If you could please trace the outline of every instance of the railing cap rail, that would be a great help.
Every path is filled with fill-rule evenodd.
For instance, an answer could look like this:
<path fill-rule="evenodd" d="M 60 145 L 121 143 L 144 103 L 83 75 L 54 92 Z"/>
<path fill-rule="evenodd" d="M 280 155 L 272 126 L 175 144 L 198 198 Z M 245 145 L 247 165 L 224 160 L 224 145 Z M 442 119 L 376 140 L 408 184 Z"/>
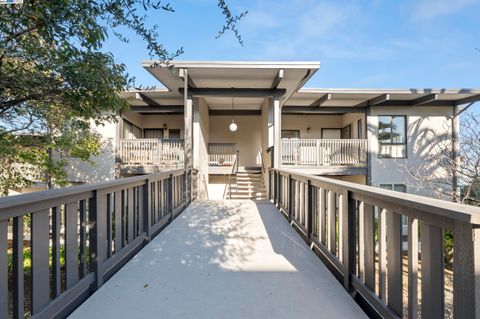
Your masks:
<path fill-rule="evenodd" d="M 352 192 L 364 195 L 384 201 L 387 201 L 404 207 L 427 212 L 433 215 L 436 215 L 463 222 L 480 225 L 480 208 L 476 207 L 423 196 L 393 191 L 366 185 L 362 185 L 350 182 L 329 179 L 329 178 L 304 174 L 289 170 L 283 169 L 271 169 L 287 175 L 298 176 L 306 179 L 313 180 Z"/>
<path fill-rule="evenodd" d="M 16 195 L 0 198 L 0 212 L 5 211 L 13 207 L 24 205 L 29 205 L 48 200 L 53 200 L 78 194 L 91 192 L 126 185 L 148 179 L 161 177 L 190 169 L 191 168 L 183 168 L 181 169 L 176 169 L 153 174 L 149 174 L 138 176 L 124 178 L 103 182 L 73 186 L 65 188 L 46 190 L 42 191 Z"/>

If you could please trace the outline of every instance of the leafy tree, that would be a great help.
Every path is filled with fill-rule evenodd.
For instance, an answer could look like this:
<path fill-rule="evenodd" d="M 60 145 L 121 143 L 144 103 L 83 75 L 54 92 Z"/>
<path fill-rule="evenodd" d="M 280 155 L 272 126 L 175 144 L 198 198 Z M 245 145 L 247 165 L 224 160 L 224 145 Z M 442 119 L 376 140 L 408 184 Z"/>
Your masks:
<path fill-rule="evenodd" d="M 6 194 L 9 188 L 28 186 L 32 181 L 32 177 L 19 167 L 34 167 L 43 173 L 43 179 L 61 184 L 65 182 L 65 173 L 62 161 L 53 161 L 51 155 L 54 151 L 87 160 L 98 152 L 100 144 L 97 136 L 89 130 L 92 121 L 99 125 L 108 120 L 113 120 L 116 114 L 126 107 L 126 102 L 119 97 L 118 92 L 129 87 L 132 80 L 128 75 L 123 64 L 116 63 L 112 53 L 102 51 L 102 45 L 111 33 L 126 43 L 130 40 L 122 35 L 124 29 L 130 29 L 144 41 L 151 57 L 167 62 L 183 53 L 183 47 L 171 53 L 165 49 L 159 38 L 158 26 L 147 27 L 147 13 L 162 11 L 171 14 L 175 11 L 170 4 L 151 0 L 105 0 L 93 1 L 71 0 L 25 0 L 22 5 L 0 5 L 0 194 Z M 225 19 L 225 24 L 220 30 L 217 37 L 231 30 L 242 45 L 243 41 L 236 25 L 246 12 L 237 16 L 232 14 L 225 1 L 219 0 L 218 5 Z"/>

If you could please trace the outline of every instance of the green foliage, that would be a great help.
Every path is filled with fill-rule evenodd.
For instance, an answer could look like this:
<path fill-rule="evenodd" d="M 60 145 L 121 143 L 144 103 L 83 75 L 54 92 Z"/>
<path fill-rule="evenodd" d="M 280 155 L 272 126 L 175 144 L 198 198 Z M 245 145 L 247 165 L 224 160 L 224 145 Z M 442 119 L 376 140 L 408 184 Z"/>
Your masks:
<path fill-rule="evenodd" d="M 167 62 L 184 52 L 182 47 L 170 54 L 159 40 L 158 26 L 147 26 L 147 12 L 160 11 L 170 14 L 175 11 L 171 6 L 160 1 L 144 0 L 108 0 L 92 1 L 70 0 L 25 0 L 23 4 L 0 6 L 0 195 L 5 194 L 12 188 L 27 187 L 38 178 L 61 185 L 65 184 L 64 161 L 54 161 L 52 154 L 57 152 L 62 155 L 88 160 L 99 151 L 99 138 L 90 129 L 92 123 L 99 124 L 115 119 L 117 114 L 127 107 L 127 103 L 119 97 L 118 92 L 128 88 L 133 80 L 128 75 L 123 64 L 116 63 L 112 54 L 101 49 L 105 40 L 112 33 L 126 43 L 129 39 L 122 34 L 128 29 L 143 40 L 151 56 L 163 62 Z M 238 16 L 233 15 L 224 1 L 219 0 L 218 4 L 225 18 L 225 24 L 219 34 L 231 29 L 239 41 L 243 43 L 235 24 L 247 13 L 242 13 Z M 25 172 L 26 167 L 34 171 L 35 177 Z"/>
<path fill-rule="evenodd" d="M 32 265 L 31 252 L 31 248 L 29 247 L 25 247 L 23 253 L 23 266 L 24 272 L 30 272 L 31 270 Z M 60 247 L 60 267 L 64 267 L 65 265 L 65 246 L 63 245 L 61 246 Z M 8 270 L 11 271 L 13 270 L 13 258 L 12 253 L 13 252 L 9 251 L 8 256 Z M 53 261 L 52 255 L 53 251 L 51 247 L 49 249 L 49 263 L 50 267 L 52 267 Z"/>

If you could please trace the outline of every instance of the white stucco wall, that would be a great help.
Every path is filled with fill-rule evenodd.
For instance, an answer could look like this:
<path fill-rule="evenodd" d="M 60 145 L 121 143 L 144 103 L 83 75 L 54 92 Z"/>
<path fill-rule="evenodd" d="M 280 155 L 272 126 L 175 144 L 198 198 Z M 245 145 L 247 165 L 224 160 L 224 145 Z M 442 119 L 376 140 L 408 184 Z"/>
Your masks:
<path fill-rule="evenodd" d="M 452 107 L 371 107 L 371 113 L 368 117 L 369 126 L 368 131 L 369 146 L 371 151 L 371 186 L 379 186 L 379 184 L 407 184 L 407 192 L 427 196 L 438 196 L 438 192 L 419 178 L 413 176 L 407 172 L 412 171 L 414 175 L 426 174 L 427 170 L 439 178 L 445 178 L 448 182 L 451 178 L 433 158 L 438 155 L 440 148 L 451 147 L 451 121 Z M 405 115 L 407 123 L 407 159 L 400 159 L 378 158 L 378 119 L 379 115 Z"/>
<path fill-rule="evenodd" d="M 282 130 L 300 130 L 300 138 L 305 138 L 320 139 L 322 135 L 321 134 L 321 128 L 336 128 L 341 129 L 343 126 L 342 116 L 336 115 L 310 115 L 282 115 Z M 310 128 L 309 132 L 307 132 L 307 128 Z"/>
<path fill-rule="evenodd" d="M 208 199 L 208 186 L 209 182 L 208 167 L 208 154 L 209 132 L 209 120 L 208 107 L 203 98 L 194 100 L 193 127 L 193 167 L 198 170 L 198 191 L 197 195 L 198 199 Z"/>
<path fill-rule="evenodd" d="M 101 137 L 100 144 L 101 142 L 100 154 L 91 158 L 93 165 L 87 162 L 72 158 L 65 159 L 67 163 L 66 169 L 67 173 L 67 177 L 70 182 L 81 183 L 93 183 L 106 181 L 115 179 L 115 165 L 116 147 L 117 143 L 116 138 L 117 123 L 112 121 L 101 125 L 95 125 L 92 120 L 91 126 L 93 131 L 99 134 Z"/>
<path fill-rule="evenodd" d="M 240 153 L 239 154 L 240 159 L 239 162 L 240 166 L 261 166 L 261 159 L 259 155 L 259 151 L 262 146 L 262 123 L 261 116 L 257 115 L 253 115 L 251 116 L 235 116 L 234 119 L 238 126 L 238 130 L 235 132 L 231 132 L 228 127 L 232 120 L 231 116 L 210 116 L 209 141 L 211 143 L 236 143 Z"/>

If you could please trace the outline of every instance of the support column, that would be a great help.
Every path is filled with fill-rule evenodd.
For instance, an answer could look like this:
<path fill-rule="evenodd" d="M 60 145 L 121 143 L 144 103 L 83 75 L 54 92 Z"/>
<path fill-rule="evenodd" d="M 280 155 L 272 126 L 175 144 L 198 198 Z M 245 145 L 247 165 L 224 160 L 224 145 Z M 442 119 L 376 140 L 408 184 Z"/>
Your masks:
<path fill-rule="evenodd" d="M 367 185 L 372 186 L 372 164 L 374 151 L 374 147 L 378 147 L 378 142 L 377 140 L 378 136 L 376 132 L 376 126 L 374 122 L 374 118 L 371 113 L 371 108 L 372 107 L 368 106 L 365 115 L 366 123 L 366 127 L 367 149 Z M 375 152 L 378 154 L 378 148 Z"/>
<path fill-rule="evenodd" d="M 191 95 L 189 95 L 188 88 L 188 70 L 184 68 L 180 75 L 183 77 L 184 81 L 184 153 L 185 167 L 192 167 L 193 163 L 193 136 L 192 132 L 193 122 L 193 99 Z"/>
<path fill-rule="evenodd" d="M 273 168 L 281 168 L 281 156 L 282 152 L 281 147 L 281 109 L 280 100 L 278 96 L 274 96 L 272 100 L 273 104 L 274 126 L 274 159 Z"/>

